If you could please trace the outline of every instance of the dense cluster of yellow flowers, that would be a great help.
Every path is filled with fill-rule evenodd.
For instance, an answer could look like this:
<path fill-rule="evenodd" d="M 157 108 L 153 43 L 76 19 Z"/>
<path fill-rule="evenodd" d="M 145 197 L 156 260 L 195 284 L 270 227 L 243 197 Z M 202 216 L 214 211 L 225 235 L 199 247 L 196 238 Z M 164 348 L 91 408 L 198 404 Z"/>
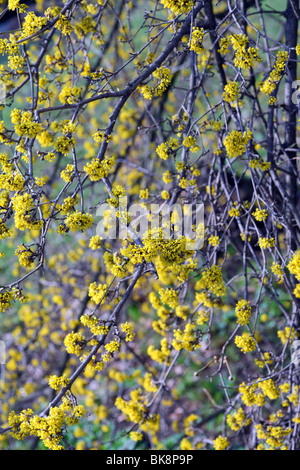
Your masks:
<path fill-rule="evenodd" d="M 231 103 L 239 98 L 240 93 L 239 90 L 239 86 L 237 82 L 230 82 L 225 86 L 223 96 L 223 100 L 227 102 Z"/>
<path fill-rule="evenodd" d="M 26 111 L 22 112 L 18 109 L 14 109 L 11 113 L 11 121 L 15 126 L 15 132 L 20 136 L 26 136 L 31 138 L 36 136 L 44 129 L 40 123 L 34 121 L 32 113 L 30 111 Z"/>
<path fill-rule="evenodd" d="M 260 90 L 264 93 L 268 95 L 271 95 L 274 91 L 275 90 L 278 83 L 282 77 L 285 69 L 288 58 L 288 52 L 286 51 L 279 51 L 277 55 L 276 61 L 274 67 L 271 72 L 266 81 L 264 81 L 260 88 Z"/>
<path fill-rule="evenodd" d="M 235 338 L 235 342 L 237 346 L 237 347 L 241 349 L 243 353 L 245 353 L 253 351 L 256 349 L 256 342 L 254 338 L 252 337 L 247 333 L 243 333 L 243 335 L 237 335 Z"/>
<path fill-rule="evenodd" d="M 67 218 L 66 217 L 65 222 L 68 228 L 72 231 L 86 230 L 91 227 L 91 226 L 93 222 L 93 218 L 91 214 L 86 214 L 79 212 L 81 211 L 77 211 L 74 213 L 69 214 Z"/>
<path fill-rule="evenodd" d="M 20 230 L 24 231 L 30 229 L 37 229 L 41 228 L 42 224 L 42 220 L 36 220 L 33 214 L 34 204 L 32 196 L 28 193 L 24 193 L 23 195 L 16 194 L 12 199 L 12 206 L 14 211 L 15 219 L 15 227 Z"/>
<path fill-rule="evenodd" d="M 157 79 L 156 83 L 152 88 L 148 85 L 146 85 L 141 88 L 141 92 L 144 97 L 145 98 L 150 100 L 155 96 L 157 97 L 162 95 L 168 87 L 170 85 L 172 78 L 172 74 L 170 70 L 166 67 L 161 67 L 159 68 L 153 72 L 153 76 Z"/>
<path fill-rule="evenodd" d="M 300 129 L 288 105 L 290 78 L 286 81 L 286 95 L 279 86 L 300 53 L 300 47 L 271 39 L 272 21 L 263 34 L 259 33 L 265 13 L 254 8 L 250 17 L 246 1 L 242 28 L 238 28 L 241 18 L 228 2 L 201 2 L 190 0 L 127 1 L 61 2 L 38 0 L 33 10 L 19 0 L 7 0 L 7 10 L 19 21 L 17 29 L 0 34 L 0 356 L 5 380 L 0 380 L 0 450 L 12 448 L 65 449 L 108 449 L 111 443 L 117 448 L 201 450 L 261 449 L 284 450 L 299 446 L 300 390 L 298 371 L 300 268 L 297 162 L 297 143 L 282 144 L 292 119 L 295 130 Z M 198 219 L 194 210 L 201 206 L 204 218 Z M 104 217 L 96 219 L 104 206 Z M 283 20 L 277 11 L 276 23 Z"/>
<path fill-rule="evenodd" d="M 218 451 L 225 450 L 229 447 L 230 443 L 227 437 L 219 436 L 214 440 L 214 449 Z"/>
<path fill-rule="evenodd" d="M 252 132 L 248 130 L 243 133 L 239 131 L 234 130 L 228 134 L 224 140 L 224 144 L 227 153 L 230 158 L 235 158 L 243 155 L 246 151 L 248 144 L 252 138 Z"/>
<path fill-rule="evenodd" d="M 138 388 L 130 393 L 130 400 L 128 401 L 124 400 L 121 396 L 117 398 L 115 404 L 117 408 L 121 410 L 128 420 L 138 425 L 141 430 L 142 431 L 151 433 L 153 438 L 155 439 L 155 435 L 159 428 L 160 418 L 158 414 L 150 415 L 147 412 L 147 401 L 143 396 L 142 388 Z M 134 440 L 141 436 L 139 435 L 134 434 Z"/>
<path fill-rule="evenodd" d="M 179 145 L 178 139 L 174 138 L 171 138 L 169 141 L 161 144 L 156 148 L 156 152 L 161 159 L 166 160 L 167 160 L 169 156 L 173 154 L 176 149 L 178 149 Z"/>
<path fill-rule="evenodd" d="M 35 415 L 32 409 L 23 410 L 19 415 L 12 411 L 9 416 L 8 423 L 11 428 L 10 434 L 16 439 L 24 439 L 26 436 L 31 435 L 39 437 L 43 442 L 46 448 L 53 450 L 62 450 L 65 448 L 60 444 L 63 431 L 66 425 L 72 425 L 78 423 L 80 417 L 85 416 L 86 412 L 82 405 L 73 406 L 71 399 L 66 398 L 59 407 L 50 408 L 49 415 L 45 417 L 42 417 Z"/>
<path fill-rule="evenodd" d="M 191 50 L 199 54 L 201 54 L 206 51 L 202 44 L 205 33 L 204 34 L 204 30 L 202 27 L 201 29 L 194 27 L 191 35 L 190 50 Z"/>
<path fill-rule="evenodd" d="M 266 430 L 261 423 L 256 425 L 257 436 L 259 440 L 263 441 L 263 444 L 259 444 L 258 449 L 261 450 L 265 450 L 265 448 L 272 450 L 287 450 L 287 448 L 284 444 L 284 438 L 293 432 L 291 428 L 285 428 L 282 426 L 268 426 Z M 268 445 L 266 448 L 264 444 Z"/>
<path fill-rule="evenodd" d="M 250 302 L 243 299 L 244 300 L 239 301 L 236 306 L 235 311 L 237 318 L 237 322 L 241 325 L 247 325 L 251 316 L 252 312 L 252 308 L 251 307 Z"/>
<path fill-rule="evenodd" d="M 98 159 L 93 159 L 91 162 L 84 166 L 84 170 L 89 176 L 91 181 L 97 181 L 104 177 L 108 176 L 108 175 L 112 168 L 115 161 L 115 157 L 107 157 L 109 158 L 105 158 L 101 163 Z"/>
<path fill-rule="evenodd" d="M 261 171 L 265 171 L 269 170 L 271 165 L 270 162 L 267 162 L 265 161 L 261 158 L 254 158 L 256 159 L 252 159 L 249 163 L 249 167 L 253 169 L 257 168 L 261 170 Z"/>
<path fill-rule="evenodd" d="M 215 296 L 220 296 L 224 295 L 226 291 L 225 284 L 222 273 L 222 266 L 213 265 L 209 268 L 206 268 L 201 275 L 201 279 L 197 281 L 196 286 L 195 285 L 196 290 L 201 289 L 206 289 L 211 293 L 217 295 Z"/>
<path fill-rule="evenodd" d="M 234 64 L 235 66 L 245 70 L 248 70 L 254 66 L 262 61 L 261 57 L 259 55 L 259 51 L 258 47 L 253 47 L 249 46 L 249 38 L 244 34 L 234 34 L 221 38 L 219 52 L 223 55 L 230 53 L 230 47 L 231 45 L 234 52 Z"/>
<path fill-rule="evenodd" d="M 246 419 L 246 415 L 243 409 L 239 408 L 238 410 L 231 414 L 227 414 L 226 421 L 229 427 L 234 431 L 238 431 L 244 426 L 248 426 L 251 422 L 251 418 Z"/>
<path fill-rule="evenodd" d="M 164 7 L 169 9 L 176 15 L 180 14 L 181 13 L 185 13 L 189 11 L 192 7 L 194 3 L 190 0 L 161 0 L 161 2 L 164 6 Z"/>
<path fill-rule="evenodd" d="M 258 241 L 259 246 L 261 249 L 272 248 L 275 246 L 275 239 L 273 238 L 260 237 Z"/>

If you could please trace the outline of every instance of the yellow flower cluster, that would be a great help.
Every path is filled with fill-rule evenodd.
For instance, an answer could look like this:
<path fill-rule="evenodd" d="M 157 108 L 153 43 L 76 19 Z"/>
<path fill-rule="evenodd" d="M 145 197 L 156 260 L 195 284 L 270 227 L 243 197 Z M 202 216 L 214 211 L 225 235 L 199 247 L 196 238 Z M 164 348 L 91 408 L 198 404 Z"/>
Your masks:
<path fill-rule="evenodd" d="M 196 138 L 191 135 L 184 137 L 183 142 L 182 140 L 182 145 L 190 149 L 191 152 L 196 152 L 199 150 L 199 146 L 196 143 Z M 178 168 L 178 165 L 180 164 L 180 166 L 182 165 L 180 161 L 180 163 L 178 162 L 176 165 L 177 170 L 183 169 L 185 168 Z M 198 173 L 196 168 L 193 172 L 194 175 Z"/>
<path fill-rule="evenodd" d="M 270 450 L 280 449 L 283 450 L 288 448 L 284 444 L 284 438 L 293 432 L 291 428 L 285 428 L 282 426 L 268 426 L 265 430 L 262 424 L 255 425 L 258 439 L 264 441 L 267 445 Z M 264 447 L 259 446 L 259 449 L 263 449 Z"/>
<path fill-rule="evenodd" d="M 126 271 L 125 267 L 126 261 L 123 260 L 122 257 L 118 256 L 119 255 L 114 254 L 112 260 L 112 262 L 110 266 L 110 269 L 113 275 L 117 277 L 124 278 L 126 275 Z"/>
<path fill-rule="evenodd" d="M 89 245 L 89 249 L 90 248 L 93 250 L 99 249 L 102 246 L 101 241 L 101 237 L 97 235 L 96 235 L 92 237 L 91 237 Z"/>
<path fill-rule="evenodd" d="M 259 381 L 259 386 L 262 391 L 266 397 L 267 396 L 269 399 L 273 400 L 277 399 L 280 395 L 280 392 L 278 388 L 272 379 L 267 379 L 269 380 L 264 380 L 260 382 Z"/>
<path fill-rule="evenodd" d="M 251 169 L 256 169 L 256 168 L 262 171 L 266 171 L 270 169 L 271 165 L 271 163 L 270 162 L 266 162 L 261 158 L 256 158 L 251 160 L 250 159 L 249 166 Z"/>
<path fill-rule="evenodd" d="M 222 55 L 226 55 L 226 54 L 230 53 L 230 49 L 231 41 L 230 36 L 226 37 L 222 37 L 220 40 L 219 44 L 219 48 L 218 52 Z"/>
<path fill-rule="evenodd" d="M 155 262 L 156 267 L 161 271 L 165 271 L 169 268 L 174 268 L 179 273 L 188 265 L 182 264 L 192 255 L 193 251 L 188 249 L 187 240 L 184 236 L 176 239 L 169 238 L 164 238 L 162 229 L 159 229 L 158 233 L 154 232 L 151 237 L 151 231 L 148 231 L 143 238 L 143 246 L 132 244 L 125 247 L 121 248 L 120 252 L 124 257 L 129 258 L 132 264 L 140 264 L 144 259 L 148 262 Z M 192 266 L 188 266 L 188 271 L 193 268 Z"/>
<path fill-rule="evenodd" d="M 264 352 L 263 355 L 263 359 L 259 360 L 260 359 L 255 359 L 255 364 L 260 368 L 266 367 L 264 366 L 267 364 L 272 364 L 273 362 L 273 360 L 271 354 L 268 352 Z"/>
<path fill-rule="evenodd" d="M 249 47 L 249 38 L 245 35 L 239 34 L 230 36 L 230 41 L 232 45 L 233 49 L 235 53 L 235 57 L 234 60 L 235 66 L 243 69 L 248 70 L 256 63 L 260 63 L 261 59 L 259 56 L 257 47 Z"/>
<path fill-rule="evenodd" d="M 197 329 L 195 324 L 190 322 L 186 324 L 183 332 L 179 329 L 174 329 L 174 337 L 172 341 L 172 346 L 178 351 L 184 349 L 188 351 L 193 351 L 196 349 L 200 348 L 199 339 L 199 333 Z"/>
<path fill-rule="evenodd" d="M 33 216 L 32 209 L 34 209 L 34 205 L 33 200 L 31 195 L 25 192 L 23 195 L 16 194 L 12 199 L 12 204 L 15 215 L 15 227 L 20 230 L 33 229 L 40 229 L 43 223 L 44 222 L 40 221 L 34 220 Z"/>
<path fill-rule="evenodd" d="M 99 304 L 106 295 L 107 293 L 107 285 L 105 284 L 98 284 L 95 282 L 94 282 L 89 285 L 89 295 L 96 304 Z"/>
<path fill-rule="evenodd" d="M 102 131 L 98 130 L 94 135 L 93 133 L 93 137 L 95 141 L 95 142 L 100 143 L 98 142 L 102 142 L 106 139 L 107 143 L 108 142 L 112 139 L 112 137 L 111 135 L 107 136 L 105 135 L 104 131 Z"/>
<path fill-rule="evenodd" d="M 28 6 L 24 4 L 20 4 L 20 0 L 8 0 L 8 4 L 7 6 L 9 10 L 14 11 L 18 8 L 20 13 L 24 13 L 28 7 Z"/>
<path fill-rule="evenodd" d="M 22 26 L 22 32 L 20 36 L 20 38 L 25 38 L 35 33 L 40 30 L 41 28 L 47 24 L 47 18 L 39 16 L 38 16 L 33 12 L 28 12 L 26 16 L 24 18 Z M 25 43 L 27 42 L 29 41 L 25 41 Z"/>
<path fill-rule="evenodd" d="M 28 436 L 36 436 L 40 438 L 48 449 L 53 450 L 64 450 L 64 446 L 61 444 L 62 432 L 66 425 L 70 425 L 78 423 L 80 417 L 85 416 L 86 412 L 82 405 L 73 406 L 71 399 L 65 397 L 62 404 L 58 407 L 51 407 L 48 416 L 41 416 L 35 415 L 32 409 L 23 410 L 18 416 L 15 412 L 10 413 L 8 420 L 8 423 L 12 428 L 10 435 L 17 439 L 23 439 Z"/>
<path fill-rule="evenodd" d="M 239 86 L 237 82 L 233 82 L 231 81 L 226 85 L 225 86 L 223 96 L 223 100 L 229 103 L 231 103 L 239 99 L 240 92 L 239 91 Z"/>
<path fill-rule="evenodd" d="M 111 197 L 107 199 L 108 204 L 109 204 L 114 207 L 118 207 L 119 203 L 119 198 L 124 196 L 126 195 L 126 191 L 125 188 L 120 185 L 116 185 L 112 190 L 112 194 Z"/>
<path fill-rule="evenodd" d="M 271 400 L 276 400 L 280 395 L 280 391 L 278 387 L 277 387 L 272 379 L 268 379 L 266 380 L 262 380 L 253 384 L 245 385 L 247 384 L 243 383 L 239 386 L 239 391 L 241 395 L 242 400 L 246 406 L 252 406 L 256 405 L 260 407 L 265 404 L 265 397 L 267 397 Z"/>
<path fill-rule="evenodd" d="M 196 290 L 203 289 L 207 290 L 211 293 L 217 296 L 222 296 L 226 293 L 226 289 L 225 284 L 222 273 L 222 266 L 213 265 L 205 269 L 201 275 L 201 279 L 196 282 L 195 288 Z"/>
<path fill-rule="evenodd" d="M 165 184 L 167 184 L 173 182 L 173 178 L 170 171 L 168 169 L 167 171 L 163 173 L 162 178 Z"/>
<path fill-rule="evenodd" d="M 69 380 L 67 377 L 63 376 L 59 377 L 57 375 L 53 375 L 49 377 L 49 379 L 48 383 L 51 388 L 55 390 L 59 390 L 65 387 L 69 384 Z"/>
<path fill-rule="evenodd" d="M 268 214 L 266 210 L 267 209 L 262 209 L 256 208 L 255 212 L 252 213 L 253 217 L 258 221 L 263 221 L 267 218 Z"/>
<path fill-rule="evenodd" d="M 228 211 L 228 215 L 231 217 L 239 217 L 241 213 L 240 212 L 240 208 L 239 210 L 238 204 L 239 203 L 235 202 L 233 207 Z"/>
<path fill-rule="evenodd" d="M 232 45 L 233 50 L 235 54 L 234 61 L 235 66 L 243 69 L 248 70 L 256 64 L 254 63 L 260 63 L 261 59 L 259 56 L 257 47 L 249 47 L 249 39 L 246 35 L 242 34 L 234 34 L 227 37 L 221 38 L 219 51 L 223 56 L 230 52 L 230 45 Z"/>
<path fill-rule="evenodd" d="M 113 156 L 111 157 L 107 157 L 102 161 L 96 158 L 91 161 L 91 162 L 86 164 L 83 168 L 83 169 L 89 176 L 91 181 L 97 181 L 104 177 L 107 177 L 113 166 L 115 162 L 115 157 Z"/>
<path fill-rule="evenodd" d="M 246 416 L 244 410 L 240 408 L 232 414 L 228 414 L 226 418 L 226 422 L 229 427 L 234 431 L 238 431 L 244 426 L 248 426 L 251 422 L 251 418 L 250 418 L 246 420 Z"/>
<path fill-rule="evenodd" d="M 218 451 L 225 450 L 229 447 L 230 443 L 226 437 L 219 436 L 213 441 L 214 449 Z"/>
<path fill-rule="evenodd" d="M 234 61 L 236 66 L 246 70 L 248 70 L 253 67 L 254 64 L 257 63 L 261 62 L 261 58 L 259 56 L 257 47 L 249 47 L 245 49 L 242 48 L 235 53 L 235 59 Z"/>
<path fill-rule="evenodd" d="M 250 336 L 249 334 L 245 333 L 242 335 L 237 335 L 235 338 L 235 344 L 241 349 L 243 353 L 251 352 L 255 350 L 256 348 L 256 343 L 255 339 Z"/>
<path fill-rule="evenodd" d="M 237 318 L 237 322 L 241 325 L 247 325 L 251 316 L 252 310 L 250 303 L 250 301 L 247 301 L 243 299 L 238 302 L 236 306 L 235 311 Z"/>
<path fill-rule="evenodd" d="M 214 247 L 219 245 L 220 241 L 220 240 L 219 236 L 213 236 L 213 235 L 209 237 L 208 242 L 210 245 Z"/>
<path fill-rule="evenodd" d="M 169 306 L 170 308 L 175 309 L 178 305 L 178 292 L 173 289 L 169 288 L 165 289 L 160 289 L 159 292 L 161 300 L 161 302 Z"/>
<path fill-rule="evenodd" d="M 210 313 L 209 310 L 206 310 L 202 309 L 197 312 L 197 317 L 196 321 L 197 325 L 201 325 L 208 322 L 210 317 Z"/>
<path fill-rule="evenodd" d="M 65 15 L 61 14 L 60 13 L 59 18 L 55 25 L 57 29 L 59 29 L 62 33 L 64 36 L 70 35 L 73 29 L 71 22 Z"/>
<path fill-rule="evenodd" d="M 154 71 L 153 75 L 157 80 L 157 81 L 153 87 L 146 85 L 141 88 L 141 92 L 146 99 L 152 99 L 153 96 L 161 96 L 168 87 L 170 85 L 173 75 L 172 75 L 170 70 L 166 67 L 162 66 Z"/>
<path fill-rule="evenodd" d="M 193 1 L 191 0 L 161 0 L 161 2 L 164 6 L 164 7 L 169 9 L 176 15 L 188 12 L 193 6 Z"/>
<path fill-rule="evenodd" d="M 109 330 L 108 326 L 103 325 L 95 315 L 91 315 L 85 314 L 80 317 L 80 321 L 82 325 L 87 326 L 93 334 L 94 335 L 98 336 L 99 335 L 104 335 L 108 334 Z"/>
<path fill-rule="evenodd" d="M 10 201 L 10 194 L 8 190 L 2 190 L 0 194 L 0 202 L 1 210 L 7 209 L 9 205 Z M 2 155 L 0 153 L 0 162 L 2 165 L 1 159 Z M 0 186 L 2 187 L 1 184 Z M 1 220 L 0 222 L 1 224 Z"/>
<path fill-rule="evenodd" d="M 81 89 L 79 87 L 73 86 L 75 87 L 67 86 L 68 85 L 64 86 L 59 95 L 59 98 L 62 104 L 73 104 L 79 101 L 81 93 Z"/>
<path fill-rule="evenodd" d="M 276 88 L 284 72 L 288 58 L 288 52 L 286 51 L 280 51 L 279 53 L 278 51 L 276 62 L 269 76 L 265 82 L 261 85 L 260 89 L 264 94 L 271 95 L 274 91 Z"/>
<path fill-rule="evenodd" d="M 68 197 L 64 199 L 63 203 L 60 208 L 60 211 L 62 215 L 67 215 L 72 211 L 74 210 L 74 207 L 77 202 L 77 198 Z"/>
<path fill-rule="evenodd" d="M 140 432 L 135 431 L 131 431 L 129 435 L 130 437 L 133 441 L 137 442 L 143 439 L 143 434 Z"/>
<path fill-rule="evenodd" d="M 239 391 L 241 395 L 242 400 L 246 406 L 252 406 L 256 405 L 259 406 L 263 406 L 265 403 L 265 399 L 264 394 L 259 391 L 259 387 L 257 383 L 253 384 L 247 385 L 243 382 L 239 387 Z"/>
<path fill-rule="evenodd" d="M 26 268 L 30 267 L 33 261 L 34 255 L 34 254 L 29 247 L 28 249 L 23 243 L 22 245 L 18 245 L 16 250 L 15 251 L 15 255 L 18 256 L 19 264 L 24 267 Z"/>
<path fill-rule="evenodd" d="M 179 143 L 177 139 L 172 137 L 169 141 L 161 144 L 156 148 L 156 152 L 159 157 L 164 160 L 167 160 L 169 156 L 175 153 L 176 149 L 178 149 L 179 145 Z"/>
<path fill-rule="evenodd" d="M 184 429 L 186 436 L 188 436 L 192 437 L 195 433 L 195 432 L 193 429 L 193 423 L 198 420 L 198 416 L 194 413 L 191 414 L 184 418 Z"/>
<path fill-rule="evenodd" d="M 0 39 L 0 54 L 8 54 L 8 65 L 11 70 L 21 74 L 25 62 L 25 58 L 22 55 L 19 44 L 17 44 L 17 39 L 14 35 L 10 35 L 9 40 L 5 38 L 6 39 Z"/>
<path fill-rule="evenodd" d="M 81 356 L 85 343 L 85 337 L 79 332 L 72 332 L 67 334 L 64 340 L 64 344 L 68 353 L 73 354 L 77 356 Z"/>
<path fill-rule="evenodd" d="M 135 336 L 134 330 L 134 326 L 132 323 L 126 322 L 124 324 L 123 322 L 120 326 L 122 330 L 125 334 L 125 341 L 128 342 L 133 341 L 133 340 Z"/>
<path fill-rule="evenodd" d="M 96 21 L 92 16 L 88 15 L 79 21 L 75 23 L 74 30 L 76 34 L 79 38 L 84 38 L 89 32 L 94 31 L 95 25 L 96 25 Z M 96 5 L 90 4 L 89 5 L 90 10 L 91 8 L 91 13 L 93 8 L 95 10 L 93 14 L 93 15 L 96 14 Z M 91 74 L 92 79 L 93 78 L 93 74 Z M 99 4 L 99 0 L 97 3 Z M 96 74 L 97 76 L 97 71 Z"/>
<path fill-rule="evenodd" d="M 300 280 L 300 250 L 298 250 L 298 251 L 294 253 L 292 257 L 287 266 L 287 267 L 290 272 L 290 273 L 294 275 L 299 282 Z"/>
<path fill-rule="evenodd" d="M 299 333 L 296 331 L 294 327 L 285 327 L 285 329 L 283 330 L 278 330 L 277 334 L 281 341 L 284 346 L 287 342 L 291 342 L 299 337 Z"/>
<path fill-rule="evenodd" d="M 10 162 L 5 154 L 0 154 L 0 160 L 1 168 L 3 173 L 0 176 L 0 188 L 7 190 L 1 194 L 0 199 L 0 203 L 2 208 L 8 207 L 10 198 L 9 199 L 9 194 L 8 190 L 17 191 L 23 188 L 24 183 L 23 178 L 21 174 L 16 172 L 14 165 Z"/>
<path fill-rule="evenodd" d="M 7 310 L 11 305 L 14 299 L 14 295 L 13 291 L 7 291 L 3 293 L 1 291 L 0 296 L 0 312 L 3 312 Z"/>
<path fill-rule="evenodd" d="M 260 248 L 263 249 L 271 248 L 275 247 L 275 245 L 276 243 L 274 238 L 259 237 L 258 243 Z"/>
<path fill-rule="evenodd" d="M 171 352 L 167 338 L 163 338 L 161 341 L 160 345 L 160 349 L 155 348 L 153 345 L 149 345 L 147 351 L 147 353 L 152 360 L 161 364 L 166 363 L 168 363 Z"/>
<path fill-rule="evenodd" d="M 147 403 L 144 398 L 142 393 L 142 389 L 139 388 L 130 392 L 130 399 L 131 400 L 127 401 L 121 397 L 117 397 L 115 402 L 115 406 L 125 415 L 127 419 L 134 423 L 139 425 L 141 431 L 149 431 L 155 434 L 159 430 L 160 424 L 160 417 L 157 413 L 152 415 L 147 413 Z"/>
<path fill-rule="evenodd" d="M 202 43 L 203 43 L 203 39 L 205 34 L 203 28 L 193 27 L 193 30 L 191 36 L 190 50 L 195 52 L 199 54 L 205 53 L 205 49 Z"/>
<path fill-rule="evenodd" d="M 2 222 L 2 219 L 0 219 L 0 240 L 3 239 L 10 237 L 11 233 L 7 226 Z"/>
<path fill-rule="evenodd" d="M 140 192 L 140 198 L 143 199 L 148 199 L 149 197 L 149 192 L 147 188 L 146 189 L 142 189 Z"/>
<path fill-rule="evenodd" d="M 76 212 L 71 214 L 66 218 L 65 223 L 70 230 L 73 231 L 79 231 L 86 230 L 91 227 L 93 223 L 93 218 L 90 214 L 77 211 Z"/>
<path fill-rule="evenodd" d="M 65 169 L 61 171 L 60 175 L 62 179 L 66 182 L 70 182 L 71 181 L 74 174 L 74 165 L 68 164 Z"/>
<path fill-rule="evenodd" d="M 149 295 L 149 300 L 153 307 L 156 311 L 158 316 L 158 320 L 153 321 L 152 324 L 153 329 L 159 333 L 160 335 L 165 336 L 168 329 L 168 320 L 170 317 L 170 312 L 163 304 L 153 291 Z M 163 345 L 167 347 L 167 343 Z"/>
<path fill-rule="evenodd" d="M 227 153 L 230 158 L 235 158 L 242 155 L 246 152 L 247 146 L 252 138 L 252 133 L 249 129 L 243 133 L 239 131 L 234 130 L 228 134 L 224 140 L 224 145 L 226 149 Z"/>
<path fill-rule="evenodd" d="M 65 155 L 68 155 L 71 149 L 75 147 L 77 142 L 75 138 L 72 136 L 64 135 L 62 136 L 58 136 L 54 144 L 54 148 L 56 151 L 61 153 Z"/>
<path fill-rule="evenodd" d="M 120 341 L 117 337 L 104 345 L 104 350 L 101 354 L 99 358 L 96 358 L 96 355 L 94 355 L 87 365 L 85 372 L 87 377 L 92 377 L 95 372 L 104 370 L 105 364 L 112 361 L 116 352 L 120 351 Z M 97 322 L 89 321 L 88 315 L 86 319 L 84 319 L 84 323 L 98 334 L 103 335 L 107 335 L 110 329 L 103 325 L 97 324 Z M 87 357 L 88 351 L 83 352 L 83 350 L 80 351 L 82 352 L 76 355 L 81 356 L 80 359 L 82 361 Z M 90 341 L 91 345 L 95 345 L 97 342 L 94 338 Z M 83 347 L 86 343 L 82 343 Z"/>
<path fill-rule="evenodd" d="M 18 135 L 22 136 L 26 136 L 30 138 L 34 138 L 43 130 L 43 126 L 38 122 L 34 121 L 32 113 L 29 111 L 21 111 L 17 109 L 13 109 L 11 113 L 11 120 L 15 127 L 15 131 Z"/>

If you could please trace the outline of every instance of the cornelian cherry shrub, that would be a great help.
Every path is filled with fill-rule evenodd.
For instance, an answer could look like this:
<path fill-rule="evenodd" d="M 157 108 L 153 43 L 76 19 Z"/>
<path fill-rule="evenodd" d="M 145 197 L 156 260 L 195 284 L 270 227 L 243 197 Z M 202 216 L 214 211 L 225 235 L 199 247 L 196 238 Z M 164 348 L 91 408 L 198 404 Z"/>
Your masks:
<path fill-rule="evenodd" d="M 0 65 L 0 241 L 0 450 L 296 450 L 300 448 L 299 351 L 300 344 L 299 153 L 300 100 L 298 66 L 300 59 L 299 0 L 200 0 L 98 0 L 34 1 L 10 0 L 1 2 Z"/>

